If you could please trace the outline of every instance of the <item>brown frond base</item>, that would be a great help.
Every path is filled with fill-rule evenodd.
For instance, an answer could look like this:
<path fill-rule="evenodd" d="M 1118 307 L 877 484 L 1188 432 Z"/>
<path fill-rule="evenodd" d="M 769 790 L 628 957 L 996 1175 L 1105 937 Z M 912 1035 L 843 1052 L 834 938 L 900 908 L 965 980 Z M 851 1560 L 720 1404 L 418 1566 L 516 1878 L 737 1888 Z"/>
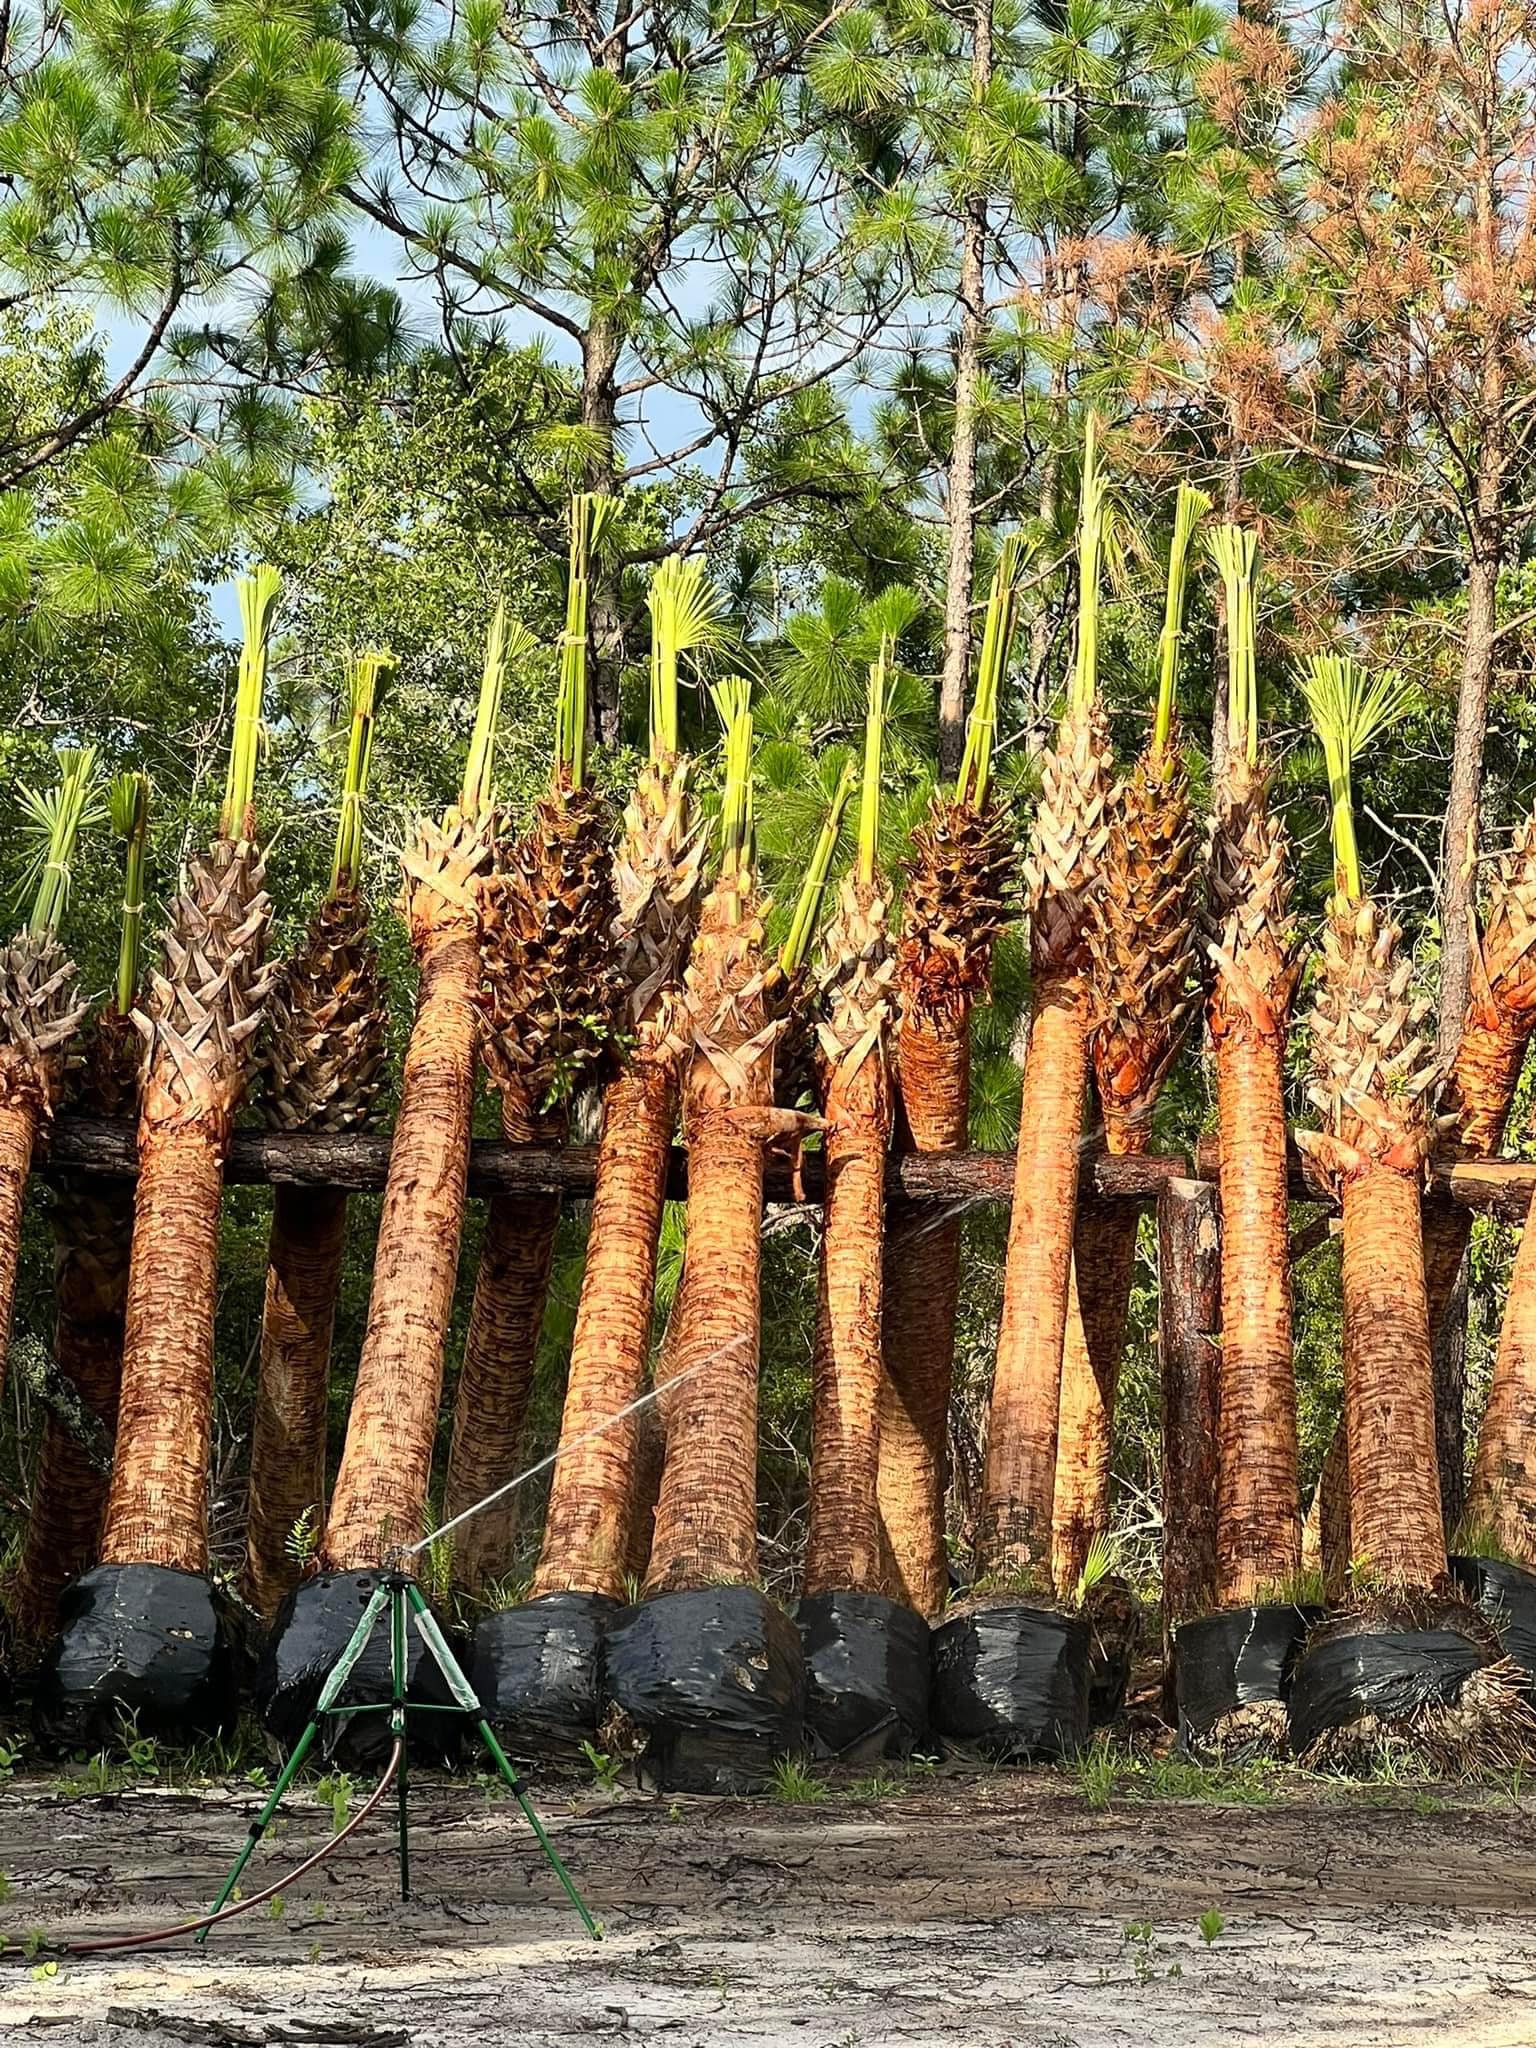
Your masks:
<path fill-rule="evenodd" d="M 1513 1770 L 1536 1761 L 1536 1715 L 1525 1670 L 1506 1655 L 1491 1620 L 1459 1595 L 1409 1590 L 1371 1594 L 1352 1612 L 1332 1617 L 1312 1632 L 1298 1662 L 1290 1700 L 1291 1749 L 1308 1767 L 1356 1773 L 1389 1767 L 1446 1779 Z"/>

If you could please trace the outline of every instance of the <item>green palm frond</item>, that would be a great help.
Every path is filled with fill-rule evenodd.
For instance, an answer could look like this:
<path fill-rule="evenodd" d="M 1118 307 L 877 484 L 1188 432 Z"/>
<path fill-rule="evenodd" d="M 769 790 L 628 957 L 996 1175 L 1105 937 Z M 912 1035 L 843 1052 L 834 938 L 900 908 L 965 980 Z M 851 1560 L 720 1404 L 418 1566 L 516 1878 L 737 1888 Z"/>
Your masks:
<path fill-rule="evenodd" d="M 561 649 L 555 764 L 575 789 L 584 785 L 588 687 L 587 660 L 592 559 L 611 532 L 619 510 L 617 499 L 603 493 L 578 493 L 571 499 L 569 562 L 566 620 Z"/>
<path fill-rule="evenodd" d="M 1002 539 L 990 586 L 978 663 L 976 690 L 966 733 L 965 747 L 955 789 L 955 801 L 979 810 L 984 802 L 989 781 L 1001 686 L 1007 667 L 1019 619 L 1017 580 L 1034 546 L 1016 532 Z"/>
<path fill-rule="evenodd" d="M 678 674 L 680 654 L 719 648 L 728 638 L 726 598 L 708 578 L 702 558 L 671 556 L 659 563 L 647 599 L 652 625 L 650 684 L 650 740 L 652 761 L 663 762 L 677 754 L 679 743 L 678 712 Z"/>
<path fill-rule="evenodd" d="M 283 583 L 277 569 L 262 563 L 236 582 L 243 637 L 237 686 L 233 736 L 219 834 L 226 839 L 243 837 L 253 800 L 262 733 L 262 717 L 272 629 Z"/>
<path fill-rule="evenodd" d="M 846 760 L 826 812 L 819 837 L 806 869 L 791 925 L 779 955 L 780 969 L 787 978 L 797 973 L 807 957 L 819 919 L 845 811 L 858 775 L 852 759 Z"/>
<path fill-rule="evenodd" d="M 721 874 L 725 876 L 737 876 L 752 864 L 752 743 L 751 682 L 742 676 L 726 676 L 711 685 L 711 695 L 724 730 L 724 771 L 720 807 Z"/>
<path fill-rule="evenodd" d="M 144 871 L 150 796 L 149 777 L 142 771 L 123 771 L 111 782 L 107 807 L 112 831 L 124 844 L 124 882 L 115 995 L 116 1009 L 126 1017 L 137 998 L 144 906 Z"/>
<path fill-rule="evenodd" d="M 347 688 L 350 719 L 348 746 L 330 885 L 331 894 L 356 886 L 360 875 L 363 849 L 362 805 L 370 772 L 376 709 L 382 683 L 395 666 L 393 654 L 373 648 L 358 655 L 352 664 Z"/>
<path fill-rule="evenodd" d="M 1185 481 L 1178 486 L 1167 576 L 1164 620 L 1160 641 L 1159 687 L 1151 750 L 1154 763 L 1161 760 L 1169 741 L 1175 704 L 1184 626 L 1190 549 L 1200 520 L 1211 510 L 1211 498 Z"/>
<path fill-rule="evenodd" d="M 58 750 L 59 782 L 43 792 L 26 786 L 19 791 L 25 821 L 20 829 L 30 855 L 15 907 L 18 915 L 30 904 L 27 929 L 35 939 L 56 934 L 68 899 L 73 858 L 80 832 L 102 821 L 106 815 L 97 774 L 97 750 L 92 746 Z"/>
<path fill-rule="evenodd" d="M 459 808 L 464 817 L 486 816 L 495 803 L 494 767 L 496 743 L 508 663 L 525 659 L 537 646 L 536 635 L 519 620 L 508 618 L 504 599 L 499 601 L 493 614 L 489 630 L 475 718 L 461 788 Z"/>
<path fill-rule="evenodd" d="M 1222 578 L 1224 594 L 1228 673 L 1228 750 L 1234 755 L 1244 755 L 1250 763 L 1257 761 L 1258 729 L 1254 604 L 1257 575 L 1257 535 L 1252 531 L 1233 524 L 1221 524 L 1207 536 L 1207 550 Z"/>
<path fill-rule="evenodd" d="M 1372 672 L 1354 658 L 1331 654 L 1313 654 L 1297 673 L 1297 684 L 1306 702 L 1312 724 L 1323 749 L 1328 776 L 1336 891 L 1354 902 L 1363 894 L 1359 855 L 1354 826 L 1352 792 L 1353 768 L 1367 746 L 1415 708 L 1416 692 L 1399 670 L 1388 668 Z"/>
<path fill-rule="evenodd" d="M 1098 459 L 1100 424 L 1097 413 L 1088 413 L 1080 492 L 1078 534 L 1078 634 L 1070 708 L 1074 714 L 1084 714 L 1096 700 L 1098 685 L 1099 621 L 1107 482 Z"/>

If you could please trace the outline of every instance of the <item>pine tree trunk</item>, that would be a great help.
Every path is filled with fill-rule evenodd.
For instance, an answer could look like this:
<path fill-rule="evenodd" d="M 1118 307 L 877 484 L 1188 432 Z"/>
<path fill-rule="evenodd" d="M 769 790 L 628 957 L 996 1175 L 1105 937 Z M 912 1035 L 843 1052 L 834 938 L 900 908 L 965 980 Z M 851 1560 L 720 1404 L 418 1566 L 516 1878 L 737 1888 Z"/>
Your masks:
<path fill-rule="evenodd" d="M 1422 1257 L 1420 1192 L 1416 1179 L 1374 1163 L 1345 1179 L 1343 1191 L 1343 1276 L 1345 1391 L 1352 1550 L 1374 1578 L 1390 1584 L 1427 1588 L 1446 1572 L 1446 1552 L 1439 1491 L 1433 1390 Z"/>
<path fill-rule="evenodd" d="M 279 1186 L 274 1191 L 258 1382 L 252 1433 L 246 1557 L 241 1583 L 242 1596 L 269 1622 L 299 1577 L 300 1565 L 290 1543 L 304 1517 L 317 1538 L 324 1521 L 329 1382 L 333 1322 L 345 1258 L 348 1197 L 343 1189 Z"/>
<path fill-rule="evenodd" d="M 1472 545 L 1467 572 L 1467 609 L 1448 800 L 1445 819 L 1440 897 L 1441 947 L 1438 1040 L 1441 1060 L 1449 1061 L 1455 1053 L 1467 1010 L 1470 985 L 1471 915 L 1475 900 L 1476 874 L 1470 859 L 1481 800 L 1489 692 L 1494 660 L 1498 579 L 1503 550 L 1499 511 L 1502 470 L 1494 456 L 1491 430 L 1485 426 L 1477 486 L 1478 510 L 1472 521 Z"/>
<path fill-rule="evenodd" d="M 587 461 L 584 482 L 586 490 L 613 493 L 617 487 L 617 373 L 620 354 L 620 337 L 612 319 L 593 314 L 583 339 L 580 402 L 581 425 L 592 437 L 592 452 Z M 621 739 L 622 619 L 620 600 L 620 566 L 605 550 L 591 563 L 588 618 L 591 647 L 591 713 L 599 741 L 608 748 L 616 747 Z"/>
<path fill-rule="evenodd" d="M 320 1555 L 330 1569 L 365 1569 L 380 1564 L 392 1547 L 411 1543 L 422 1535 L 442 1383 L 444 1339 L 450 1319 L 465 1202 L 478 1037 L 479 947 L 474 935 L 455 928 L 428 948 L 422 962 L 416 1017 L 406 1055 L 376 1249 L 368 1327 L 355 1384 L 346 1440 Z"/>
<path fill-rule="evenodd" d="M 948 1423 L 960 1282 L 962 1220 L 896 1199 L 887 1212 L 883 1284 L 883 1374 L 880 1391 L 878 1492 L 886 1592 L 930 1616 L 942 1609 L 948 1590 L 945 1502 L 948 1466 Z M 933 1014 L 906 1007 L 895 1049 L 901 1141 L 924 1153 L 963 1151 L 968 1139 L 970 1012 L 967 1003 Z"/>
<path fill-rule="evenodd" d="M 1049 1590 L 1057 1430 L 1088 1059 L 1087 997 L 1072 983 L 1037 987 L 1024 1077 L 1013 1203 L 1006 1259 L 1002 1319 L 990 1411 L 977 1549 L 978 1577 L 989 1579 L 1023 1578 L 1043 1592 Z"/>
<path fill-rule="evenodd" d="M 1242 1605 L 1293 1579 L 1300 1563 L 1299 1453 L 1292 1340 L 1286 1119 L 1284 1109 L 1284 1031 L 1261 1028 L 1230 1004 L 1214 1041 L 1221 1151 L 1222 1243 L 1221 1457 L 1218 1526 L 1218 1594 L 1222 1605 Z"/>
<path fill-rule="evenodd" d="M 133 1221 L 132 1183 L 93 1178 L 74 1180 L 59 1189 L 55 1210 L 55 1364 L 89 1411 L 111 1435 L 116 1426 Z M 11 1608 L 16 1634 L 22 1642 L 41 1643 L 56 1627 L 58 1596 L 66 1584 L 97 1561 L 109 1481 L 73 1433 L 51 1416 L 45 1422 Z"/>
<path fill-rule="evenodd" d="M 1536 1353 L 1536 1222 L 1527 1218 L 1507 1296 L 1496 1359 L 1466 1503 L 1467 1523 L 1480 1539 L 1489 1536 L 1526 1568 L 1536 1568 Z"/>
<path fill-rule="evenodd" d="M 1069 1592 L 1079 1581 L 1094 1537 L 1108 1529 L 1114 1410 L 1136 1262 L 1140 1209 L 1132 1202 L 1095 1200 L 1091 1196 L 1080 1200 L 1076 1222 L 1059 1406 L 1053 1516 L 1053 1581 L 1060 1592 Z"/>
<path fill-rule="evenodd" d="M 629 1557 L 629 1525 L 647 1512 L 635 1502 L 642 1431 L 639 1414 L 578 1445 L 580 1439 L 637 1399 L 643 1387 L 654 1303 L 656 1264 L 671 1140 L 677 1116 L 678 1081 L 673 1064 L 640 1059 L 627 1066 L 607 1087 L 587 1254 L 561 1425 L 562 1455 L 554 1466 L 542 1549 L 533 1587 L 534 1595 L 567 1589 L 621 1597 Z M 649 1559 L 650 1529 L 647 1521 L 644 1548 Z"/>
<path fill-rule="evenodd" d="M 156 1564 L 202 1574 L 208 1569 L 207 1521 L 214 1385 L 214 1341 L 222 1172 L 228 1134 L 225 1118 L 214 1116 L 165 1126 L 141 1118 L 139 1174 L 136 1189 L 115 1458 L 103 1530 L 101 1562 Z"/>
<path fill-rule="evenodd" d="M 703 1110 L 689 1130 L 688 1250 L 673 1319 L 677 1327 L 675 1366 L 678 1380 L 668 1421 L 668 1445 L 646 1591 L 650 1595 L 756 1580 L 757 1573 L 757 1429 L 760 1340 L 760 1245 L 764 1176 L 763 1140 L 739 1122 L 729 1107 Z"/>
<path fill-rule="evenodd" d="M 826 1099 L 824 1232 L 812 1382 L 812 1451 L 804 1582 L 807 1593 L 876 1590 L 880 1575 L 878 1488 L 884 1232 L 884 1182 L 889 1123 L 888 1089 L 883 1050 L 869 1052 L 851 1081 L 834 1077 Z"/>
<path fill-rule="evenodd" d="M 20 1245 L 23 1207 L 39 1116 L 38 1104 L 31 1089 L 24 1086 L 0 1102 L 0 1394 L 6 1383 Z"/>

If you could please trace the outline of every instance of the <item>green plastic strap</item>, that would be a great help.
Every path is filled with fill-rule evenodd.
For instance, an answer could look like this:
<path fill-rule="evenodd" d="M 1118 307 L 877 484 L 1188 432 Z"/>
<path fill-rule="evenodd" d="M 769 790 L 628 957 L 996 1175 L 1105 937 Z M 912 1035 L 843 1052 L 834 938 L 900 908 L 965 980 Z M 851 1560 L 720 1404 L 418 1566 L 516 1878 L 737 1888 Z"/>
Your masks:
<path fill-rule="evenodd" d="M 387 1603 L 388 1589 L 379 1585 L 372 1594 L 352 1637 L 321 1688 L 315 1710 L 316 1716 L 329 1712 L 366 1648 L 379 1615 Z"/>
<path fill-rule="evenodd" d="M 414 1597 L 411 1601 L 415 1627 L 432 1655 L 458 1706 L 478 1719 L 483 1711 L 481 1703 L 470 1682 L 452 1653 L 436 1621 L 419 1593 L 413 1588 Z"/>

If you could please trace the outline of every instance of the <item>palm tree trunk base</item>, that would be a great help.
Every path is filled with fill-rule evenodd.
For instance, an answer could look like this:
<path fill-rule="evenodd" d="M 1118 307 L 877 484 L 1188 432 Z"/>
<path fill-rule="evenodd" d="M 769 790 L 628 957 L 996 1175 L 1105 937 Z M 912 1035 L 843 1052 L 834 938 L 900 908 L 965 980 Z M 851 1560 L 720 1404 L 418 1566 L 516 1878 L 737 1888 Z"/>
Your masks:
<path fill-rule="evenodd" d="M 930 1629 L 923 1617 L 902 1603 L 869 1592 L 829 1591 L 803 1597 L 796 1612 L 806 1666 L 806 1727 L 818 1753 L 848 1763 L 909 1756 L 928 1744 L 932 1654 Z"/>
<path fill-rule="evenodd" d="M 1536 1694 L 1536 1573 L 1505 1560 L 1453 1555 L 1449 1562 L 1455 1584 L 1495 1626 L 1506 1654 L 1523 1668 Z"/>
<path fill-rule="evenodd" d="M 1489 1619 L 1458 1595 L 1448 1597 L 1411 1592 L 1402 1597 L 1383 1596 L 1314 1630 L 1297 1665 L 1289 1705 L 1290 1740 L 1294 1754 L 1313 1767 L 1355 1770 L 1388 1754 L 1453 1778 L 1477 1769 L 1515 1769 L 1536 1760 L 1536 1711 L 1530 1703 L 1527 1673 L 1507 1655 Z"/>
<path fill-rule="evenodd" d="M 933 1726 L 949 1750 L 969 1751 L 996 1763 L 1068 1758 L 1079 1753 L 1088 1740 L 1091 1632 L 1082 1618 L 1059 1610 L 1016 1602 L 983 1606 L 948 1621 L 933 1632 L 934 1684 L 932 1703 Z"/>
<path fill-rule="evenodd" d="M 1178 1624 L 1173 1637 L 1172 1677 L 1180 1734 L 1186 1746 L 1200 1753 L 1230 1755 L 1243 1749 L 1282 1753 L 1287 1745 L 1286 1709 L 1294 1670 L 1309 1628 L 1322 1618 L 1322 1609 L 1277 1603 L 1228 1609 Z"/>
<path fill-rule="evenodd" d="M 580 1760 L 583 1744 L 596 1742 L 602 1708 L 601 1690 L 603 1646 L 608 1620 L 622 1611 L 619 1602 L 598 1594 L 558 1591 L 487 1616 L 476 1628 L 469 1674 L 498 1738 L 518 1757 L 565 1762 Z"/>
<path fill-rule="evenodd" d="M 293 1747 L 312 1718 L 323 1683 L 347 1647 L 383 1574 L 361 1570 L 323 1574 L 302 1582 L 284 1602 L 263 1647 L 254 1682 L 254 1702 L 266 1729 L 286 1748 Z M 391 1750 L 386 1714 L 329 1719 L 321 1725 L 318 1747 L 326 1760 L 363 1771 L 381 1766 Z M 381 1617 L 368 1645 L 335 1704 L 343 1706 L 387 1702 L 391 1689 L 391 1655 L 387 1617 Z M 453 1704 L 436 1662 L 414 1628 L 407 1635 L 407 1699 L 432 1706 Z M 412 1754 L 447 1761 L 457 1752 L 462 1729 L 454 1715 L 434 1714 L 417 1717 L 411 1726 Z"/>
<path fill-rule="evenodd" d="M 777 1761 L 800 1751 L 804 1740 L 805 1674 L 799 1633 L 794 1623 L 755 1586 L 712 1586 L 658 1597 L 624 1611 L 609 1629 L 605 1647 L 606 1695 L 644 1743 L 639 1765 L 642 1784 L 658 1790 L 742 1794 L 764 1788 Z"/>
<path fill-rule="evenodd" d="M 60 1599 L 61 1633 L 49 1652 L 38 1678 L 37 1719 L 45 1739 L 64 1748 L 120 1743 L 125 1720 L 141 1734 L 177 1740 L 213 1734 L 232 1724 L 238 1707 L 235 1661 L 220 1602 L 206 1577 L 164 1565 L 128 1563 L 96 1566 L 68 1585 Z"/>

